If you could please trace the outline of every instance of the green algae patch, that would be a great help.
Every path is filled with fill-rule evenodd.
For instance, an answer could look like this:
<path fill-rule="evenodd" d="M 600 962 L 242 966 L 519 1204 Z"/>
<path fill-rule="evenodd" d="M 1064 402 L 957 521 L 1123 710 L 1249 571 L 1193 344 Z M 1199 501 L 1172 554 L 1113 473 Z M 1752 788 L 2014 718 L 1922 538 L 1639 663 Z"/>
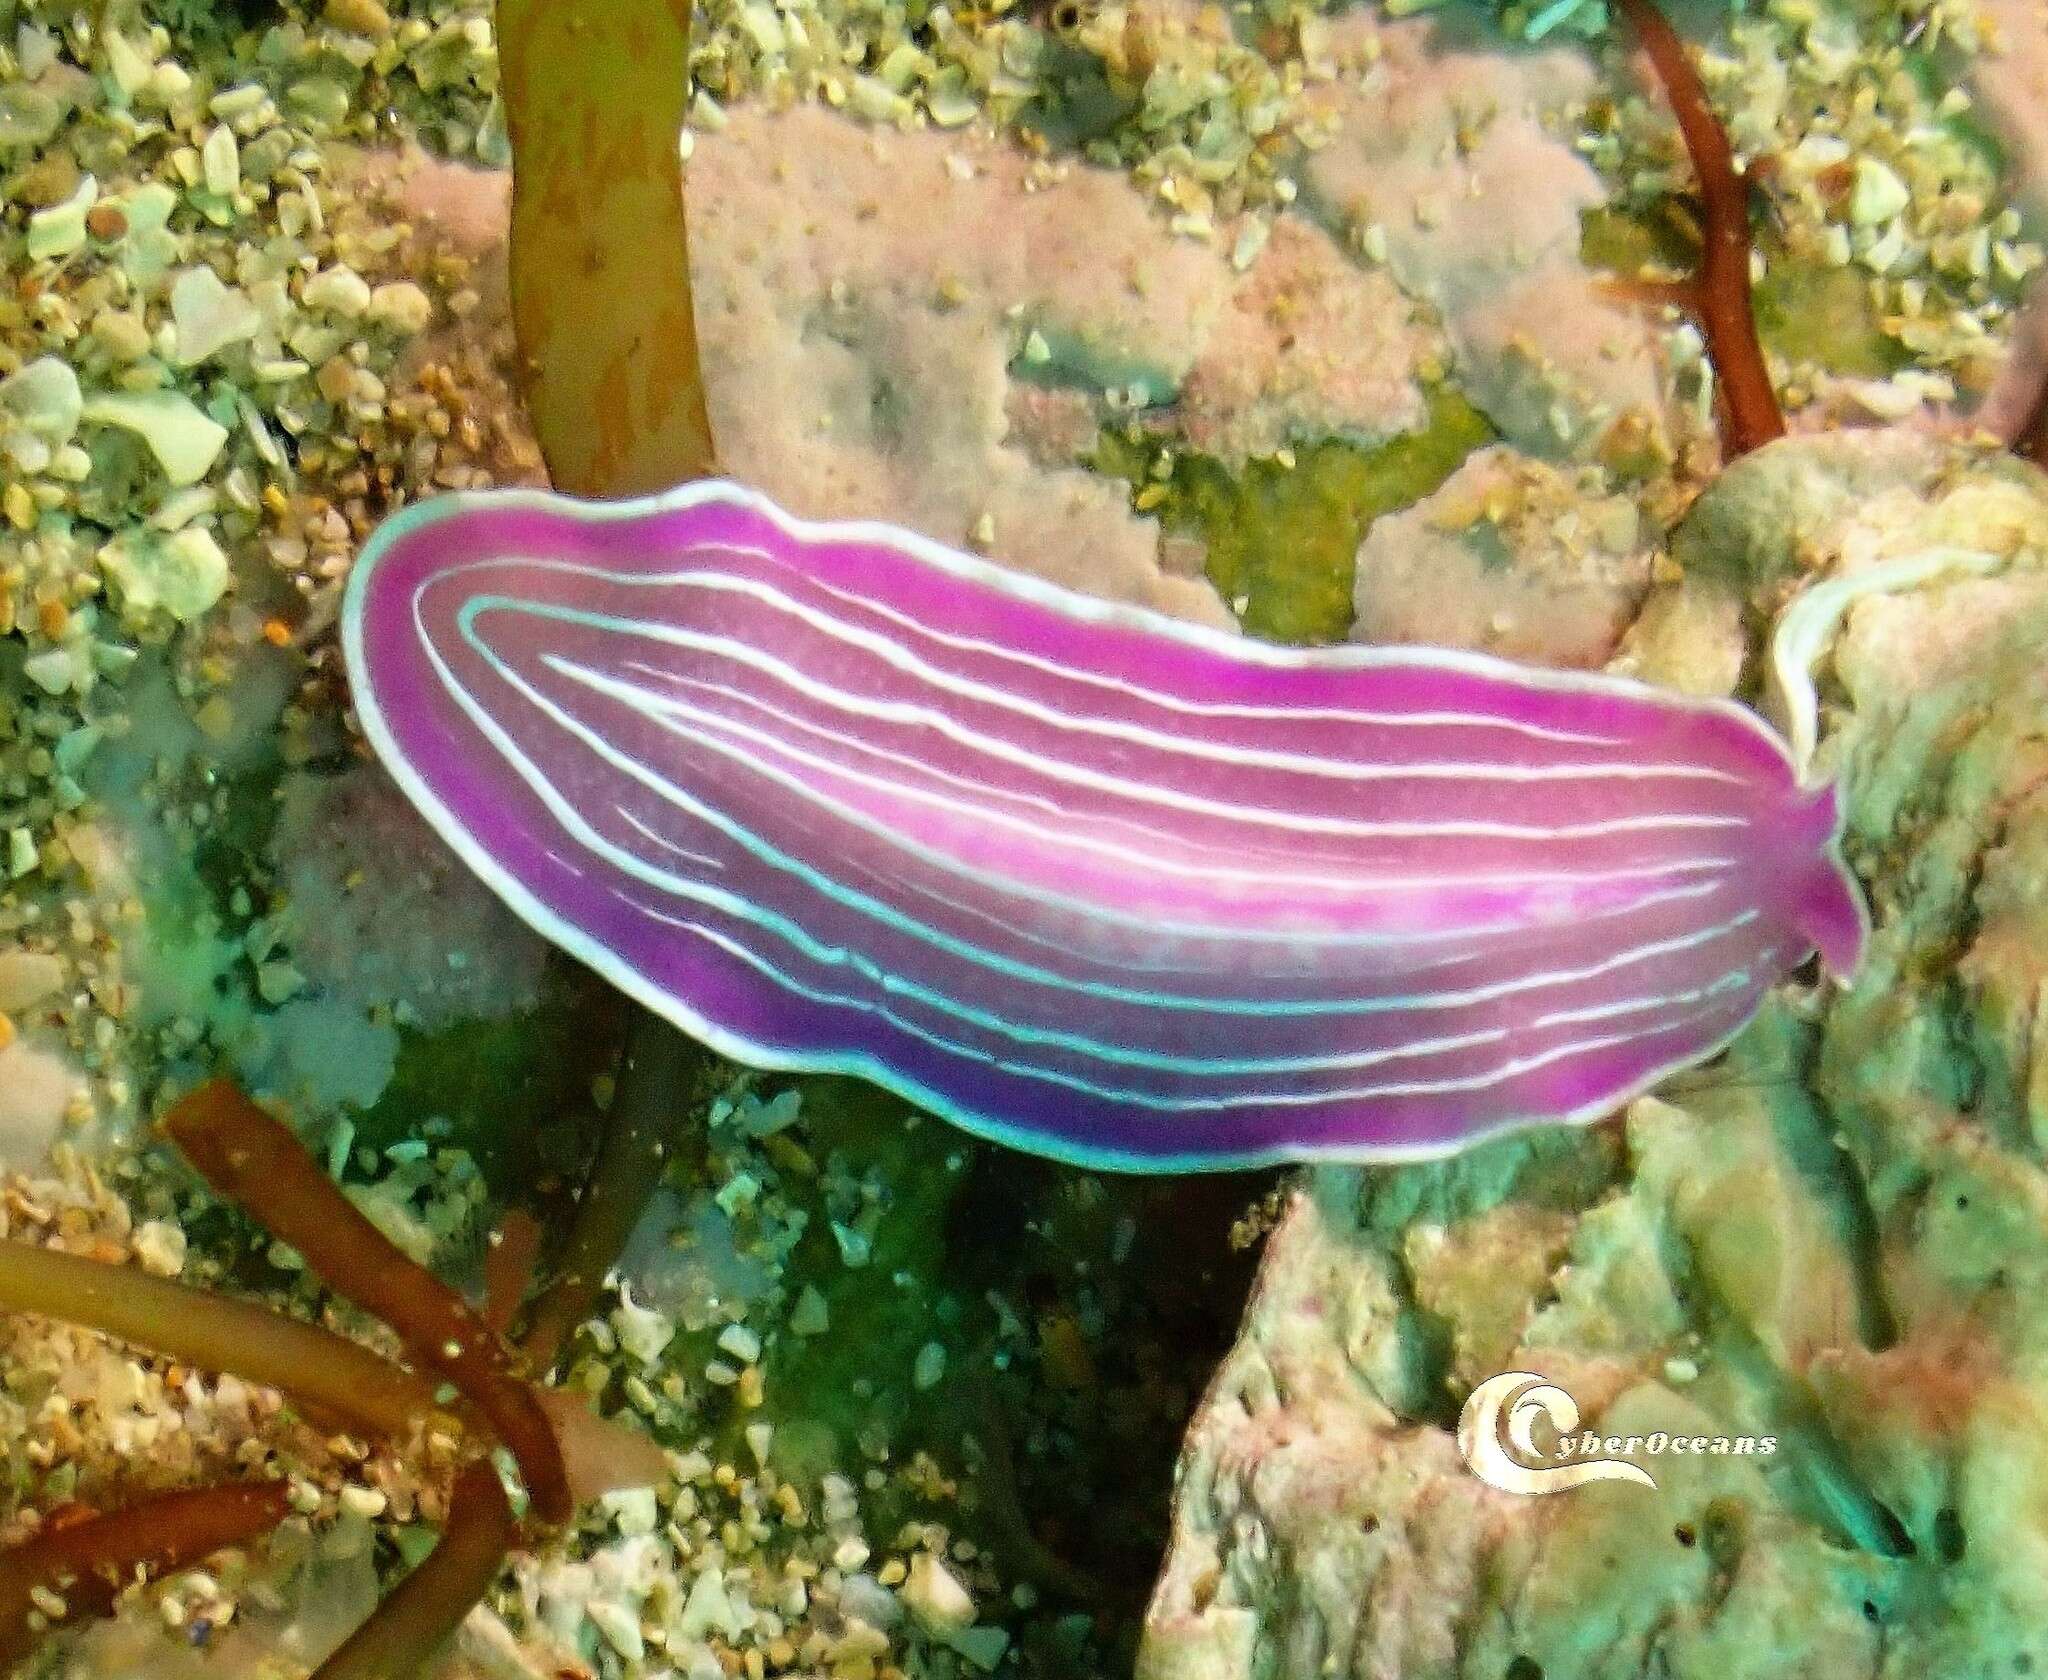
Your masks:
<path fill-rule="evenodd" d="M 541 997 L 532 1007 L 500 1018 L 461 1020 L 430 1030 L 401 1027 L 390 1079 L 376 1099 L 353 1121 L 358 1144 L 381 1151 L 414 1134 L 425 1117 L 437 1121 L 438 1141 L 468 1150 L 497 1191 L 516 1193 L 518 1186 L 553 1177 L 572 1179 L 590 1140 L 575 1130 L 579 1120 L 586 1126 L 590 1077 L 604 1063 L 592 1043 L 609 1037 L 592 1029 L 593 1018 L 602 1020 L 607 1002 L 594 982 L 562 961 L 549 963 Z"/>
<path fill-rule="evenodd" d="M 1793 361 L 1813 364 L 1838 375 L 1883 379 L 1911 365 L 1912 358 L 1904 346 L 1887 333 L 1872 301 L 1867 276 L 1849 268 L 1803 263 L 1781 257 L 1769 262 L 1753 294 L 1759 333 L 1768 349 Z"/>
<path fill-rule="evenodd" d="M 1911 354 L 1886 330 L 1865 270 L 1796 258 L 1759 230 L 1758 246 L 1767 258 L 1763 276 L 1753 288 L 1752 298 L 1759 337 L 1768 351 L 1795 363 L 1808 364 L 1845 377 L 1886 378 L 1912 364 Z M 1615 276 L 1619 286 L 1682 285 L 1695 271 L 1699 256 L 1698 230 L 1678 205 L 1667 203 L 1639 212 L 1599 205 L 1581 216 L 1580 256 L 1589 266 Z"/>
<path fill-rule="evenodd" d="M 1151 443 L 1107 433 L 1092 465 L 1137 486 L 1133 502 L 1140 512 L 1154 512 L 1169 532 L 1199 537 L 1207 547 L 1207 574 L 1250 635 L 1297 645 L 1344 641 L 1354 619 L 1353 589 L 1357 548 L 1374 519 L 1418 502 L 1441 485 L 1474 450 L 1493 440 L 1495 433 L 1482 414 L 1457 392 L 1440 386 L 1429 393 L 1427 422 L 1421 429 L 1372 448 L 1330 438 L 1234 469 L 1200 455 L 1174 455 L 1163 478 L 1158 475 L 1159 452 Z"/>
<path fill-rule="evenodd" d="M 1630 281 L 1640 278 L 1646 270 L 1663 270 L 1678 274 L 1689 273 L 1699 257 L 1698 227 L 1668 200 L 1651 210 L 1635 213 L 1609 205 L 1592 206 L 1583 211 L 1580 218 L 1580 258 L 1590 267 Z"/>

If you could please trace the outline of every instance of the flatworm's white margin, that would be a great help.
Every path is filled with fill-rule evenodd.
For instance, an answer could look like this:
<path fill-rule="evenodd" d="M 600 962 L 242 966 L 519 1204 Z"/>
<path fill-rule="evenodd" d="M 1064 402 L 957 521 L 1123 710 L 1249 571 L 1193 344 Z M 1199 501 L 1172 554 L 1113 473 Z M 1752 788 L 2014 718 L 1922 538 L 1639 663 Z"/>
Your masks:
<path fill-rule="evenodd" d="M 1364 669 L 1416 665 L 1503 681 L 1551 693 L 1628 693 L 1631 699 L 1691 714 L 1711 710 L 1743 725 L 1776 753 L 1798 780 L 1802 768 L 1782 738 L 1754 713 L 1732 701 L 1681 696 L 1628 678 L 1530 667 L 1482 654 L 1410 645 L 1291 648 L 1188 623 L 1147 608 L 1090 596 L 967 554 L 905 529 L 873 520 L 811 521 L 789 514 L 761 493 L 727 480 L 706 478 L 638 499 L 591 501 L 530 489 L 455 492 L 412 504 L 383 522 L 359 551 L 344 588 L 340 627 L 354 704 L 366 737 L 395 781 L 462 861 L 529 926 L 646 1008 L 732 1060 L 762 1069 L 855 1076 L 887 1089 L 979 1138 L 1084 1169 L 1144 1173 L 1249 1170 L 1284 1164 L 1393 1164 L 1446 1158 L 1496 1138 L 1551 1125 L 1583 1125 L 1613 1114 L 1672 1074 L 1718 1055 L 1748 1026 L 1748 1018 L 1706 1047 L 1660 1065 L 1627 1088 L 1571 1111 L 1509 1118 L 1433 1145 L 1284 1145 L 1260 1152 L 1172 1155 L 1078 1147 L 1042 1132 L 967 1111 L 871 1055 L 766 1045 L 729 1031 L 653 983 L 610 948 L 565 921 L 506 870 L 441 801 L 403 755 L 366 674 L 362 609 L 371 575 L 385 553 L 434 523 L 470 512 L 525 508 L 593 525 L 632 521 L 709 504 L 739 508 L 768 519 L 801 547 L 854 540 L 898 548 L 955 577 L 1087 622 L 1128 629 L 1272 668 Z"/>
<path fill-rule="evenodd" d="M 1785 715 L 1793 763 L 1802 780 L 1807 774 L 1818 745 L 1819 701 L 1812 674 L 1827 641 L 1855 601 L 1863 596 L 1902 593 L 1953 571 L 1985 576 L 2006 564 L 2006 557 L 1983 551 L 1943 546 L 1872 564 L 1810 586 L 1782 611 L 1773 635 L 1769 667 L 1776 698 Z"/>

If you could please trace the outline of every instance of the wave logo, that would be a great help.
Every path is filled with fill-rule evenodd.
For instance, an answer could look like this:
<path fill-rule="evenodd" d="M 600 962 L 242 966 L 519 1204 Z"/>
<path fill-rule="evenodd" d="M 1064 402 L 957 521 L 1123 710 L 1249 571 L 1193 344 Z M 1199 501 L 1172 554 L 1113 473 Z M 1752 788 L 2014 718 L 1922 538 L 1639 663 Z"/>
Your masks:
<path fill-rule="evenodd" d="M 1496 1489 L 1517 1494 L 1551 1494 L 1602 1481 L 1627 1481 L 1655 1489 L 1655 1480 L 1640 1466 L 1621 1458 L 1572 1456 L 1588 1442 L 1597 1443 L 1600 1437 L 1579 1435 L 1580 1411 L 1571 1395 L 1538 1374 L 1520 1371 L 1497 1374 L 1474 1389 L 1462 1410 L 1457 1432 L 1460 1451 L 1473 1472 Z M 1546 1422 L 1559 1442 L 1556 1450 L 1538 1445 L 1534 1430 L 1539 1420 Z"/>

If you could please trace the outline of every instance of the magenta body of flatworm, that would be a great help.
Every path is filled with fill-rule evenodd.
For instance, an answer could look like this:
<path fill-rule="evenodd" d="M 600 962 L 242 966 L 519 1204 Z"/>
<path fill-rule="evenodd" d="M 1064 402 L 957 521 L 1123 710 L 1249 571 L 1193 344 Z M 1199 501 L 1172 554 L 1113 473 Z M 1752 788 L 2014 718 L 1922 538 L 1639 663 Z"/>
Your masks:
<path fill-rule="evenodd" d="M 342 631 L 360 717 L 381 759 L 446 840 L 527 921 L 650 1008 L 742 1062 L 864 1075 L 976 1133 L 1073 1162 L 1155 1170 L 1435 1156 L 1516 1127 L 1592 1119 L 1728 1042 L 1776 981 L 1815 950 L 1840 975 L 1860 959 L 1866 910 L 1839 853 L 1836 791 L 1802 785 L 1781 741 L 1747 710 L 1626 682 L 1423 648 L 1278 649 L 1062 591 L 882 524 L 806 524 L 745 489 L 708 481 L 647 501 L 593 505 L 528 491 L 452 496 L 405 511 L 374 535 L 348 583 Z"/>

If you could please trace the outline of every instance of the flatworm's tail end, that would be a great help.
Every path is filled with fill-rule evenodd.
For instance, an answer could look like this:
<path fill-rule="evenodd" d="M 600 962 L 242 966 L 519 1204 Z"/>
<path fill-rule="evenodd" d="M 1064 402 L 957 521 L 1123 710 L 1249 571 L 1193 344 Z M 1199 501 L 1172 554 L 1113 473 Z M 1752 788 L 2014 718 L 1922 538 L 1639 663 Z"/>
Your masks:
<path fill-rule="evenodd" d="M 1843 819 L 1838 785 L 1830 785 L 1816 791 L 1810 800 L 1808 840 L 1818 851 L 1800 884 L 1795 921 L 1836 980 L 1848 982 L 1860 965 L 1871 930 L 1870 916 L 1860 885 L 1840 854 L 1840 836 Z"/>

